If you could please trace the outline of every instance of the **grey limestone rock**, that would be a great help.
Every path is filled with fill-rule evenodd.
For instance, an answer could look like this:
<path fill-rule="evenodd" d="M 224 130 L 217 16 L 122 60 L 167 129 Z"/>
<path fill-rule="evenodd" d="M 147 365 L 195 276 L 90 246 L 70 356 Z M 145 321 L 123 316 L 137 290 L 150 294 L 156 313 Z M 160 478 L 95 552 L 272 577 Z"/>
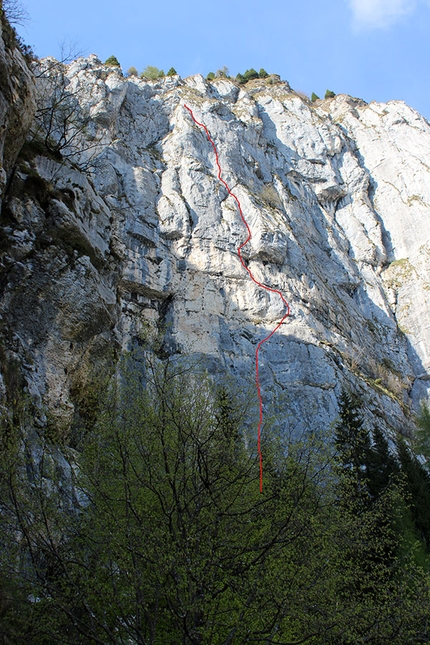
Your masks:
<path fill-rule="evenodd" d="M 91 114 L 91 127 L 80 133 L 82 152 L 75 166 L 38 154 L 19 162 L 1 222 L 3 236 L 0 310 L 3 351 L 10 364 L 19 364 L 28 391 L 65 427 L 72 424 L 89 371 L 105 359 L 112 348 L 131 348 L 146 327 L 165 327 L 165 345 L 169 352 L 199 356 L 215 378 L 231 374 L 244 392 L 253 383 L 256 344 L 273 330 L 286 311 L 279 296 L 254 284 L 239 260 L 237 248 L 248 237 L 235 200 L 219 181 L 214 151 L 203 129 L 196 125 L 184 105 L 207 127 L 217 147 L 223 178 L 239 201 L 253 236 L 242 252 L 249 269 L 258 281 L 284 294 L 292 314 L 261 350 L 260 375 L 266 412 L 276 414 L 285 432 L 329 427 L 337 417 L 337 400 L 343 387 L 354 387 L 365 396 L 369 415 L 382 418 L 386 428 L 407 432 L 413 410 L 428 393 L 430 353 L 428 256 L 430 251 L 430 168 L 425 164 L 430 152 L 430 125 L 404 103 L 368 104 L 343 96 L 314 106 L 276 77 L 254 80 L 240 87 L 226 78 L 208 82 L 199 74 L 183 80 L 178 76 L 150 81 L 122 75 L 93 56 L 73 62 L 66 70 L 68 85 L 82 110 Z M 3 374 L 4 391 L 12 376 Z"/>
<path fill-rule="evenodd" d="M 33 120 L 36 108 L 35 97 L 35 85 L 32 75 L 24 58 L 16 43 L 14 33 L 2 15 L 0 22 L 0 160 L 0 201 L 3 197 L 7 183 L 18 155 L 24 143 L 28 131 Z"/>

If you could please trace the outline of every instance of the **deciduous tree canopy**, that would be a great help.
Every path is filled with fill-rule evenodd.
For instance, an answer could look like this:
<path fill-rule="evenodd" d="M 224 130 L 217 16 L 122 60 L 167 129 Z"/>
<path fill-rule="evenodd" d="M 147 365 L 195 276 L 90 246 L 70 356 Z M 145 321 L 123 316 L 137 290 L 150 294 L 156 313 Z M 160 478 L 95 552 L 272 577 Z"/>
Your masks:
<path fill-rule="evenodd" d="M 402 485 L 393 479 L 372 488 L 368 481 L 380 482 L 380 469 L 370 465 L 369 454 L 385 454 L 385 444 L 380 438 L 372 444 L 360 418 L 359 403 L 344 396 L 337 434 L 338 458 L 333 455 L 326 438 L 313 435 L 284 442 L 266 427 L 263 450 L 265 470 L 264 491 L 260 494 L 258 458 L 247 428 L 246 403 L 234 397 L 228 385 L 215 385 L 195 367 L 185 362 L 159 361 L 147 358 L 136 363 L 129 360 L 105 389 L 93 429 L 86 433 L 77 451 L 55 446 L 42 436 L 26 436 L 24 416 L 2 420 L 0 464 L 0 586 L 0 642 L 41 644 L 158 644 L 173 643 L 216 645 L 255 643 L 294 644 L 335 644 L 425 642 L 429 637 L 427 622 L 429 607 L 426 573 L 414 562 L 413 547 L 403 550 L 398 508 L 404 508 Z M 370 468 L 359 476 L 363 458 Z"/>

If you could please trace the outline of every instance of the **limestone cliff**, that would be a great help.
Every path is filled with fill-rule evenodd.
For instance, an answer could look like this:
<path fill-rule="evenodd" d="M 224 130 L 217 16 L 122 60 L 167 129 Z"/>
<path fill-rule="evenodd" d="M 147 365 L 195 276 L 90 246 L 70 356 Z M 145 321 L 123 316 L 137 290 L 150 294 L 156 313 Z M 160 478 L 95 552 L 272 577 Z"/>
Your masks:
<path fill-rule="evenodd" d="M 119 69 L 104 66 L 94 55 L 61 68 L 63 91 L 86 127 L 70 126 L 69 141 L 57 155 L 45 151 L 33 131 L 18 161 L 1 215 L 1 336 L 4 397 L 20 383 L 28 390 L 40 411 L 35 421 L 45 425 L 47 409 L 58 425 L 67 430 L 78 412 L 90 372 L 115 348 L 130 347 L 148 324 L 165 330 L 165 351 L 199 355 L 211 373 L 233 375 L 240 389 L 253 382 L 255 346 L 285 313 L 279 299 L 254 285 L 240 263 L 236 248 L 247 236 L 234 201 L 218 180 L 214 154 L 204 132 L 194 124 L 183 103 L 207 126 L 217 146 L 225 179 L 239 199 L 253 235 L 243 254 L 257 280 L 283 292 L 291 307 L 291 316 L 261 352 L 260 376 L 266 411 L 277 393 L 283 393 L 281 417 L 285 429 L 328 426 L 336 418 L 338 397 L 344 385 L 352 385 L 366 396 L 369 414 L 382 418 L 386 427 L 407 432 L 412 411 L 427 394 L 430 365 L 429 294 L 430 214 L 430 127 L 424 118 L 399 101 L 371 105 L 344 95 L 312 104 L 275 75 L 239 86 L 226 78 L 207 83 L 202 76 L 164 78 L 154 81 L 123 77 Z"/>
<path fill-rule="evenodd" d="M 35 102 L 35 86 L 28 66 L 20 50 L 17 45 L 15 33 L 0 11 L 0 147 L 0 201 L 15 163 L 34 117 L 36 107 Z"/>

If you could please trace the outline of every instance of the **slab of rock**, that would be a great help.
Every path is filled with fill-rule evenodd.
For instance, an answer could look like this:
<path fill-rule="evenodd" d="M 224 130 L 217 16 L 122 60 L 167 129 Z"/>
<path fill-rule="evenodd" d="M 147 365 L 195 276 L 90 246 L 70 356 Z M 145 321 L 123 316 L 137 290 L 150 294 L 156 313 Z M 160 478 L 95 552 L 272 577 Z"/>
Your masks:
<path fill-rule="evenodd" d="M 353 387 L 365 395 L 369 416 L 382 417 L 385 428 L 406 431 L 420 399 L 426 397 L 430 363 L 428 293 L 430 170 L 424 163 L 430 152 L 430 129 L 426 121 L 401 103 L 369 104 L 341 96 L 315 107 L 277 78 L 258 79 L 240 88 L 226 78 L 209 83 L 200 74 L 183 80 L 178 76 L 153 81 L 123 77 L 119 70 L 106 67 L 94 56 L 71 63 L 65 74 L 82 111 L 91 114 L 91 128 L 81 133 L 81 153 L 74 167 L 39 156 L 19 163 L 6 214 L 1 223 L 7 243 L 3 256 L 1 313 L 3 342 L 10 358 L 21 363 L 28 389 L 67 427 L 79 406 L 77 393 L 92 366 L 107 357 L 109 347 L 130 348 L 149 327 L 165 329 L 165 348 L 170 353 L 196 355 L 216 378 L 233 375 L 242 391 L 252 389 L 256 346 L 285 314 L 281 298 L 254 285 L 239 260 L 237 248 L 248 237 L 234 199 L 219 181 L 214 151 L 204 131 L 194 123 L 184 103 L 209 130 L 218 150 L 223 177 L 239 200 L 253 235 L 242 254 L 256 279 L 273 289 L 281 290 L 291 307 L 291 316 L 261 350 L 260 374 L 265 410 L 275 412 L 285 433 L 329 427 L 336 418 L 338 397 L 343 387 Z"/>

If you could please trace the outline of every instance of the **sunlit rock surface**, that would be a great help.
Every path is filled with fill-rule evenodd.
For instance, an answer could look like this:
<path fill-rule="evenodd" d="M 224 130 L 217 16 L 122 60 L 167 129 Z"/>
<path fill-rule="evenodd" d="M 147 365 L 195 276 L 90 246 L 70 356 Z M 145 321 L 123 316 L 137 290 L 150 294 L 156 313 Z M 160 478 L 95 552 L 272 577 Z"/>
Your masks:
<path fill-rule="evenodd" d="M 214 377 L 234 376 L 239 390 L 248 391 L 254 380 L 255 348 L 285 314 L 280 297 L 255 286 L 241 264 L 236 249 L 248 236 L 234 200 L 218 180 L 214 151 L 203 130 L 194 124 L 184 103 L 208 129 L 217 147 L 224 178 L 240 202 L 253 237 L 242 253 L 256 279 L 286 295 L 292 314 L 261 351 L 260 374 L 266 414 L 276 413 L 285 431 L 326 428 L 336 419 L 338 397 L 343 387 L 353 387 L 365 396 L 369 415 L 382 420 L 385 427 L 408 432 L 412 412 L 427 395 L 430 364 L 429 270 L 430 244 L 430 128 L 425 119 L 399 101 L 369 105 L 345 95 L 312 104 L 275 76 L 238 86 L 227 78 L 208 83 L 202 76 L 164 78 L 154 81 L 123 77 L 119 69 L 105 67 L 93 56 L 73 62 L 66 70 L 69 91 L 77 108 L 92 118 L 79 137 L 81 152 L 71 165 L 38 153 L 19 159 L 2 215 L 1 304 L 4 391 L 19 377 L 40 407 L 39 424 L 46 423 L 46 409 L 66 430 L 73 422 L 90 372 L 114 350 L 136 344 L 149 327 L 163 329 L 165 350 L 174 355 L 195 355 Z"/>

